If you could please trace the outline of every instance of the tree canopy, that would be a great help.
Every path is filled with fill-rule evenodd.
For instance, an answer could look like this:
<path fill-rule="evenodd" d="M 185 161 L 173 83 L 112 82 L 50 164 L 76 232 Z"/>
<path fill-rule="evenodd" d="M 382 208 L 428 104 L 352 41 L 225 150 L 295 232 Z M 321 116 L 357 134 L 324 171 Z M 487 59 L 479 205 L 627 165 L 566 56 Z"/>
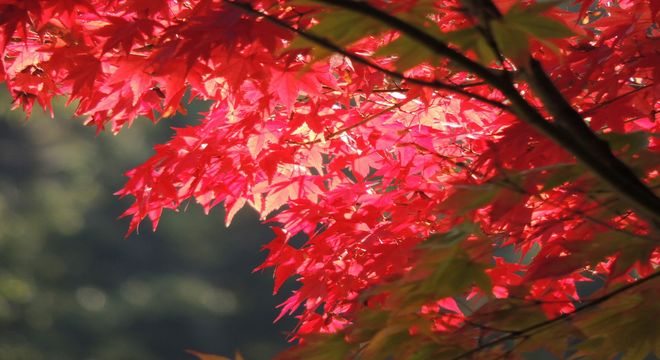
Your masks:
<path fill-rule="evenodd" d="M 640 359 L 660 349 L 660 331 L 653 320 L 659 313 L 657 275 L 660 228 L 658 108 L 660 57 L 657 50 L 659 1 L 407 0 L 403 1 L 299 0 L 242 1 L 238 0 L 145 1 L 129 0 L 4 0 L 0 6 L 0 48 L 3 54 L 0 72 L 16 103 L 29 113 L 35 102 L 49 110 L 54 96 L 66 95 L 89 125 L 117 133 L 141 115 L 156 121 L 184 111 L 183 94 L 211 102 L 200 124 L 179 129 L 145 163 L 127 173 L 129 179 L 118 195 L 136 199 L 124 215 L 131 218 L 130 233 L 149 217 L 155 230 L 163 209 L 178 210 L 193 199 L 207 211 L 220 204 L 226 209 L 226 224 L 245 204 L 255 208 L 274 233 L 265 263 L 256 269 L 274 268 L 275 292 L 286 279 L 295 278 L 300 285 L 281 306 L 281 316 L 296 314 L 300 325 L 291 333 L 297 344 L 282 357 L 307 359 L 380 358 L 448 359 L 513 357 L 542 348 L 558 356 Z M 584 283 L 598 283 L 596 292 L 584 290 Z"/>

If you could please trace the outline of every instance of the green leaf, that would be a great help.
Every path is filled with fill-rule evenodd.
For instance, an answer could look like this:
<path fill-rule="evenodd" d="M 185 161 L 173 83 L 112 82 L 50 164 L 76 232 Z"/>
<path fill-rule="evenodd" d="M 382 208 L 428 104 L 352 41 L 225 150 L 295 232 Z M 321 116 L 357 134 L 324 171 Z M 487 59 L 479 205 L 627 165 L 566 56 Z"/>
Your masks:
<path fill-rule="evenodd" d="M 444 41 L 455 45 L 464 50 L 471 50 L 475 51 L 479 59 L 482 64 L 488 64 L 496 59 L 496 54 L 476 28 L 467 28 L 443 34 L 440 38 Z"/>
<path fill-rule="evenodd" d="M 506 57 L 518 64 L 524 64 L 529 56 L 529 36 L 537 39 L 548 47 L 553 51 L 558 51 L 557 47 L 546 39 L 566 38 L 575 34 L 561 22 L 541 15 L 541 13 L 555 6 L 559 2 L 551 2 L 549 3 L 541 3 L 523 8 L 520 6 L 515 6 L 500 19 L 491 21 L 490 26 L 494 40 L 500 52 Z M 475 42 L 475 49 L 481 46 L 483 52 L 488 44 L 480 44 Z"/>
<path fill-rule="evenodd" d="M 378 309 L 365 308 L 359 312 L 356 324 L 351 335 L 357 342 L 362 342 L 366 341 L 372 337 L 381 329 L 386 325 L 390 315 L 388 312 Z"/>
<path fill-rule="evenodd" d="M 580 334 L 574 327 L 570 321 L 562 321 L 540 329 L 533 333 L 533 336 L 528 337 L 525 341 L 521 341 L 516 349 L 518 353 L 533 352 L 543 349 L 554 355 L 558 359 L 564 359 L 567 350 L 569 346 L 569 339 L 579 338 Z"/>
<path fill-rule="evenodd" d="M 434 348 L 431 346 L 427 345 L 419 349 L 412 354 L 409 358 L 409 360 L 426 360 L 433 359 L 434 352 Z"/>
<path fill-rule="evenodd" d="M 455 210 L 459 214 L 464 214 L 468 212 L 485 206 L 491 202 L 500 191 L 501 187 L 489 183 L 480 185 L 457 187 L 457 190 L 441 203 L 440 208 L 442 210 Z"/>
<path fill-rule="evenodd" d="M 467 239 L 471 234 L 483 235 L 482 231 L 478 224 L 470 221 L 465 221 L 453 227 L 448 231 L 444 233 L 437 233 L 430 235 L 428 239 L 417 247 L 422 249 L 427 248 L 439 248 L 453 247 Z"/>
<path fill-rule="evenodd" d="M 555 39 L 569 37 L 574 35 L 574 33 L 562 23 L 558 21 L 547 17 L 535 15 L 523 15 L 504 19 L 511 28 L 519 30 L 532 36 L 539 39 Z"/>
<path fill-rule="evenodd" d="M 642 131 L 635 131 L 637 132 L 625 133 L 612 132 L 599 135 L 608 142 L 612 150 L 617 151 L 624 151 L 628 153 L 637 153 L 647 148 L 649 144 L 650 133 Z"/>
<path fill-rule="evenodd" d="M 413 271 L 422 274 L 428 273 L 419 280 L 407 287 L 399 287 L 403 290 L 395 290 L 405 299 L 404 303 L 412 308 L 428 301 L 429 298 L 441 298 L 460 295 L 476 284 L 485 291 L 490 291 L 491 286 L 490 279 L 484 271 L 491 266 L 474 261 L 463 249 L 456 247 L 443 251 L 429 251 Z"/>
<path fill-rule="evenodd" d="M 308 360 L 335 360 L 348 358 L 351 351 L 351 345 L 346 342 L 342 334 L 320 334 L 318 335 L 306 337 L 307 344 L 292 351 L 292 358 L 296 358 Z"/>
<path fill-rule="evenodd" d="M 410 7 L 407 11 L 398 13 L 397 16 L 409 24 L 413 25 L 419 28 L 426 28 L 427 30 L 430 28 L 434 28 L 433 24 L 429 21 L 429 15 L 436 14 L 437 12 L 435 4 L 437 3 L 437 0 L 419 0 L 415 2 L 415 6 Z M 427 25 L 432 24 L 431 27 Z M 396 2 L 392 2 L 393 4 Z"/>
<path fill-rule="evenodd" d="M 551 174 L 547 177 L 543 187 L 543 191 L 547 191 L 564 184 L 569 183 L 583 176 L 586 172 L 584 168 L 579 164 L 562 164 L 562 166 L 559 166 L 555 169 L 553 169 Z"/>
<path fill-rule="evenodd" d="M 577 345 L 579 355 L 590 355 L 594 358 L 609 358 L 613 354 L 622 353 L 621 359 L 632 360 L 642 360 L 651 354 L 660 350 L 660 329 L 657 325 L 657 318 L 660 313 L 660 306 L 658 301 L 654 301 L 659 294 L 657 287 L 645 284 L 646 288 L 638 289 L 635 293 L 628 292 L 620 294 L 599 306 L 578 316 L 574 321 L 577 328 L 586 336 L 588 340 Z"/>
<path fill-rule="evenodd" d="M 645 131 L 637 131 L 628 133 L 611 132 L 598 135 L 604 140 L 607 141 L 610 147 L 621 159 L 627 163 L 638 176 L 644 178 L 651 171 L 657 169 L 660 165 L 660 157 L 658 157 L 656 152 L 648 148 L 650 138 L 655 136 L 656 140 L 660 135 Z"/>
<path fill-rule="evenodd" d="M 379 33 L 387 29 L 383 24 L 361 14 L 347 10 L 334 10 L 325 14 L 319 20 L 319 24 L 306 31 L 309 33 L 327 39 L 337 46 L 344 48 L 367 36 Z M 296 36 L 287 49 L 288 50 L 302 48 L 311 48 L 313 56 L 317 60 L 322 59 L 330 55 L 332 52 L 300 36 Z"/>
<path fill-rule="evenodd" d="M 395 323 L 397 324 L 391 324 L 381 329 L 375 334 L 361 351 L 361 353 L 365 359 L 373 359 L 375 360 L 388 358 L 396 349 L 402 348 L 402 344 L 411 340 L 408 332 L 408 328 L 407 324 Z"/>
<path fill-rule="evenodd" d="M 480 35 L 477 29 L 473 27 L 474 28 L 469 28 L 448 32 L 441 35 L 442 40 L 446 42 L 452 43 L 462 48 L 467 49 L 472 49 L 476 44 L 480 36 Z"/>
<path fill-rule="evenodd" d="M 526 279 L 533 280 L 555 276 L 562 276 L 575 271 L 588 265 L 594 265 L 602 261 L 608 256 L 619 255 L 610 276 L 618 276 L 623 274 L 637 261 L 649 258 L 654 249 L 656 244 L 652 241 L 633 236 L 623 232 L 614 231 L 596 234 L 591 241 L 579 240 L 561 243 L 561 247 L 571 253 L 567 256 L 539 256 L 534 259 L 526 275 Z"/>
<path fill-rule="evenodd" d="M 568 37 L 575 34 L 562 23 L 549 17 L 540 14 L 560 4 L 563 1 L 550 1 L 548 2 L 538 2 L 524 8 L 518 5 L 512 7 L 504 16 L 502 20 L 510 27 L 516 29 L 540 40 L 549 39 L 554 39 Z"/>
<path fill-rule="evenodd" d="M 494 39 L 500 52 L 506 57 L 517 63 L 523 63 L 529 56 L 529 51 L 528 36 L 522 31 L 512 26 L 503 17 L 502 21 L 496 20 L 490 23 Z"/>
<path fill-rule="evenodd" d="M 406 36 L 401 36 L 401 37 L 380 48 L 376 51 L 375 56 L 397 56 L 396 67 L 399 71 L 405 71 L 418 65 L 425 62 L 430 62 L 436 59 L 436 55 L 425 46 L 419 42 Z"/>
<path fill-rule="evenodd" d="M 527 14 L 539 14 L 549 10 L 560 5 L 561 4 L 566 2 L 568 0 L 552 0 L 548 1 L 537 1 L 536 3 L 529 5 L 525 7 L 520 6 L 520 2 L 512 7 L 506 15 L 512 14 L 511 15 L 524 13 Z"/>
<path fill-rule="evenodd" d="M 510 298 L 508 299 L 496 299 L 479 309 L 472 317 L 472 321 L 478 324 L 494 328 L 503 331 L 518 331 L 546 320 L 547 318 L 539 306 L 531 304 L 524 300 Z"/>
<path fill-rule="evenodd" d="M 618 252 L 618 256 L 611 269 L 610 277 L 616 277 L 624 274 L 629 271 L 632 266 L 638 261 L 648 260 L 655 250 L 657 245 L 654 241 L 628 236 L 624 234 L 616 232 L 611 232 L 598 235 L 594 241 L 603 242 L 607 242 L 610 247 L 612 247 L 611 252 Z"/>

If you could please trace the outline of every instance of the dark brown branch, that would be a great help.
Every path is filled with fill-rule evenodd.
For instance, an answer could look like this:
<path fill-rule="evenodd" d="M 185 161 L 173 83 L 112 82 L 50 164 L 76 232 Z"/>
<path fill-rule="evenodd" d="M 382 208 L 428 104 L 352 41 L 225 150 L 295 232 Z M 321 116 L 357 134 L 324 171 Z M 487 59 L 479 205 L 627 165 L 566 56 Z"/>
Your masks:
<path fill-rule="evenodd" d="M 657 229 L 660 229 L 660 198 L 643 183 L 630 168 L 613 154 L 607 142 L 601 139 L 591 130 L 582 117 L 564 97 L 543 69 L 540 63 L 530 56 L 529 65 L 523 70 L 527 81 L 542 102 L 544 107 L 554 119 L 554 123 L 550 124 L 544 117 L 523 98 L 510 81 L 502 87 L 497 84 L 491 84 L 502 91 L 513 104 L 512 108 L 520 118 L 534 126 L 569 151 L 581 161 L 601 179 L 621 195 L 646 219 Z M 471 4 L 477 9 L 492 8 L 496 11 L 479 11 L 478 21 L 483 25 L 499 19 L 501 15 L 491 0 L 464 0 L 464 3 Z"/>
<path fill-rule="evenodd" d="M 349 0 L 318 0 L 319 2 L 344 8 L 375 19 L 419 41 L 437 54 L 448 58 L 464 69 L 480 77 L 486 82 L 503 93 L 512 103 L 511 110 L 523 121 L 529 124 L 571 153 L 593 171 L 597 176 L 620 194 L 645 218 L 656 228 L 660 228 L 660 198 L 645 185 L 626 164 L 613 155 L 607 143 L 596 136 L 586 124 L 580 115 L 566 100 L 548 77 L 536 60 L 530 59 L 530 69 L 527 80 L 533 88 L 535 93 L 542 101 L 544 106 L 554 119 L 555 123 L 550 122 L 534 107 L 521 96 L 509 76 L 496 75 L 493 71 L 473 61 L 451 48 L 446 44 L 418 28 L 365 2 L 360 2 Z M 478 19 L 482 21 L 494 20 L 498 14 L 492 14 L 493 19 Z M 482 3 L 492 4 L 492 0 L 478 0 Z"/>
<path fill-rule="evenodd" d="M 608 143 L 597 136 L 584 121 L 582 117 L 563 96 L 545 72 L 538 61 L 531 59 L 528 74 L 528 80 L 536 95 L 540 98 L 548 112 L 552 115 L 558 127 L 562 128 L 564 133 L 570 136 L 574 155 L 584 162 L 592 171 L 627 199 L 646 218 L 657 228 L 660 223 L 660 198 L 643 183 L 625 163 L 613 155 Z"/>

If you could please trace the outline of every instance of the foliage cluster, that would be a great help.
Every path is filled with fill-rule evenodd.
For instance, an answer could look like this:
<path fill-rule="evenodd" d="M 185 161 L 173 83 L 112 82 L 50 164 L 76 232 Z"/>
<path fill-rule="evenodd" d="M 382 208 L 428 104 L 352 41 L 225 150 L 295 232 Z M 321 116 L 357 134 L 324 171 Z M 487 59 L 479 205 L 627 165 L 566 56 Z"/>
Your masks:
<path fill-rule="evenodd" d="M 192 198 L 206 210 L 223 203 L 227 224 L 246 203 L 256 209 L 276 234 L 262 268 L 274 267 L 276 291 L 287 278 L 296 278 L 301 285 L 281 306 L 281 316 L 298 312 L 297 346 L 282 357 L 310 359 L 359 358 L 463 359 L 509 357 L 542 347 L 558 356 L 640 359 L 659 348 L 659 330 L 650 319 L 658 313 L 657 263 L 660 220 L 658 133 L 658 0 L 574 1 L 575 9 L 544 1 L 443 0 L 367 1 L 335 0 L 230 0 L 152 1 L 41 0 L 2 2 L 0 44 L 3 53 L 1 74 L 19 105 L 29 112 L 35 101 L 46 109 L 57 94 L 79 101 L 77 114 L 87 116 L 87 124 L 117 132 L 141 114 L 155 120 L 181 112 L 184 92 L 213 103 L 199 125 L 177 129 L 173 139 L 156 147 L 154 156 L 128 173 L 129 180 L 118 194 L 136 199 L 125 215 L 132 218 L 129 233 L 148 217 L 156 228 L 163 209 L 178 209 Z M 601 294 L 580 294 L 577 284 L 597 280 L 605 283 Z M 295 235 L 307 239 L 301 247 L 290 243 Z"/>

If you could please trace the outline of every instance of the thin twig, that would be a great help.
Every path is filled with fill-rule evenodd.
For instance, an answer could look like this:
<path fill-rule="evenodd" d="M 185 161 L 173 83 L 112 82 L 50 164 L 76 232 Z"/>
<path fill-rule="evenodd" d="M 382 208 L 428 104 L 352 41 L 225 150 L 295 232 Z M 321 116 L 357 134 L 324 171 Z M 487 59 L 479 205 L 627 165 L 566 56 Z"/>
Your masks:
<path fill-rule="evenodd" d="M 412 100 L 411 98 L 406 100 L 392 105 L 388 107 L 383 109 L 376 113 L 368 115 L 361 120 L 353 124 L 346 126 L 335 131 L 329 134 L 322 139 L 317 139 L 299 143 L 297 142 L 293 144 L 300 145 L 306 145 L 315 144 L 325 140 L 326 141 L 335 138 L 336 136 L 351 130 L 362 125 L 363 125 L 376 118 L 398 108 Z"/>
<path fill-rule="evenodd" d="M 406 35 L 418 41 L 436 54 L 447 58 L 463 69 L 472 73 L 492 85 L 503 81 L 490 69 L 478 63 L 452 48 L 446 43 L 426 32 L 425 31 L 363 1 L 345 0 L 316 0 L 319 2 L 343 8 L 363 15 L 374 19 L 388 25 Z"/>
<path fill-rule="evenodd" d="M 616 290 L 610 292 L 578 308 L 573 312 L 561 315 L 557 317 L 537 323 L 520 330 L 483 344 L 475 348 L 465 352 L 452 359 L 454 360 L 465 359 L 479 352 L 510 340 L 514 340 L 521 337 L 525 337 L 527 334 L 537 330 L 542 329 L 560 322 L 568 320 L 575 316 L 577 314 L 603 303 L 624 292 L 639 286 L 660 276 L 660 270 L 650 275 L 631 283 L 625 285 Z"/>
<path fill-rule="evenodd" d="M 592 114 L 599 109 L 603 107 L 607 106 L 628 96 L 634 94 L 651 86 L 651 83 L 643 86 L 635 88 L 635 89 L 617 96 L 615 97 L 599 103 L 596 105 L 586 110 L 581 113 L 582 116 L 588 116 Z"/>
<path fill-rule="evenodd" d="M 228 0 L 226 2 L 253 15 L 261 17 L 274 24 L 287 29 L 316 44 L 327 49 L 338 53 L 348 58 L 394 78 L 405 81 L 408 83 L 423 86 L 444 90 L 475 99 L 497 108 L 506 110 L 508 107 L 501 102 L 464 90 L 460 85 L 453 85 L 436 80 L 430 81 L 405 76 L 402 73 L 384 68 L 365 58 L 349 51 L 320 36 L 294 27 L 278 18 L 253 8 L 250 4 Z"/>

